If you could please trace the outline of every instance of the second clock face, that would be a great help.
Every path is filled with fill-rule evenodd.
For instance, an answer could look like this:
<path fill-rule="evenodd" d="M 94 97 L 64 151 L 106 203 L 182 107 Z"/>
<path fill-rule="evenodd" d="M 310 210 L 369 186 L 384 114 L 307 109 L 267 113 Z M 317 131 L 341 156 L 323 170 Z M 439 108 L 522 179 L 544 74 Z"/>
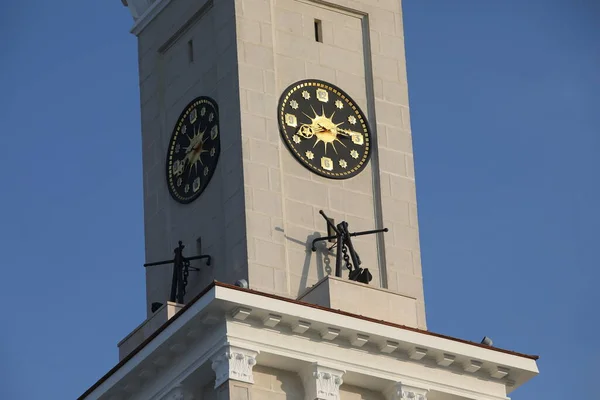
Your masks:
<path fill-rule="evenodd" d="M 194 100 L 184 109 L 176 123 L 168 148 L 167 159 L 167 180 L 169 191 L 174 199 L 181 203 L 188 203 L 198 198 L 208 184 L 212 177 L 216 167 L 220 152 L 220 138 L 218 109 L 215 101 L 207 97 L 199 97 Z"/>
<path fill-rule="evenodd" d="M 370 131 L 364 114 L 352 99 L 341 89 L 329 83 L 317 80 L 305 80 L 294 83 L 285 90 L 279 101 L 278 117 L 280 132 L 284 141 L 295 158 L 308 169 L 322 176 L 335 179 L 347 179 L 359 173 L 366 167 L 370 157 Z"/>

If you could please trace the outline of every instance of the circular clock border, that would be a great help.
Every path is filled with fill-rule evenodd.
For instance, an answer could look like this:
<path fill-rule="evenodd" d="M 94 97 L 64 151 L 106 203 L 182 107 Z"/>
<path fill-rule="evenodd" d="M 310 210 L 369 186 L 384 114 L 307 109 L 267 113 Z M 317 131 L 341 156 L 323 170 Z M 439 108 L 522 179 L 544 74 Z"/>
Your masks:
<path fill-rule="evenodd" d="M 366 168 L 371 157 L 371 146 L 368 147 L 366 158 L 357 169 L 347 175 L 337 176 L 324 173 L 304 161 L 297 153 L 287 136 L 284 124 L 285 106 L 284 101 L 294 89 L 299 89 L 302 87 L 320 87 L 314 84 L 323 85 L 338 92 L 348 100 L 352 105 L 356 106 L 356 110 L 366 125 L 366 131 L 369 143 L 371 142 L 372 132 L 368 121 L 364 113 L 360 107 L 348 93 L 334 84 L 318 79 L 304 79 L 295 82 L 286 87 L 280 96 L 277 107 L 278 113 L 278 124 L 280 135 L 287 148 L 295 159 L 306 169 L 318 175 L 329 179 L 342 180 L 352 178 L 358 175 Z"/>
<path fill-rule="evenodd" d="M 172 198 L 177 202 L 181 204 L 188 204 L 198 199 L 198 198 L 207 188 L 211 181 L 218 164 L 221 149 L 220 142 L 220 138 L 221 134 L 220 129 L 220 122 L 218 104 L 214 99 L 208 96 L 198 96 L 189 102 L 177 118 L 168 143 L 166 158 L 166 174 L 168 191 Z M 198 192 L 188 199 L 181 199 L 174 191 L 172 185 L 174 184 L 170 173 L 170 151 L 177 132 L 179 123 L 186 115 L 190 113 L 192 109 L 203 102 L 209 103 L 214 108 L 216 121 L 215 125 L 219 127 L 218 137 L 214 140 L 218 143 L 217 150 L 214 160 L 214 168 L 212 168 L 206 178 L 208 182 Z"/>

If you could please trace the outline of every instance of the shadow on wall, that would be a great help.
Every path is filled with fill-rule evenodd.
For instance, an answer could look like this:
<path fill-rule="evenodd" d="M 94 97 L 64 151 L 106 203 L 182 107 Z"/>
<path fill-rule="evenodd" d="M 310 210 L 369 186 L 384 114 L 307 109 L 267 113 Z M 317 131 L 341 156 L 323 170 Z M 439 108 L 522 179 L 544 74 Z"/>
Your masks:
<path fill-rule="evenodd" d="M 313 240 L 322 236 L 320 232 L 314 232 L 306 237 L 305 241 L 298 240 L 287 235 L 284 235 L 285 239 L 304 247 L 305 255 L 302 271 L 302 276 L 299 287 L 295 296 L 300 297 L 309 286 L 308 279 L 310 275 L 311 259 L 314 253 L 317 255 L 316 262 L 317 281 L 332 273 L 331 260 L 331 252 L 327 248 L 327 244 L 324 242 L 317 244 L 317 252 L 313 253 L 311 249 L 311 244 Z M 285 233 L 283 229 L 277 226 L 276 230 Z"/>

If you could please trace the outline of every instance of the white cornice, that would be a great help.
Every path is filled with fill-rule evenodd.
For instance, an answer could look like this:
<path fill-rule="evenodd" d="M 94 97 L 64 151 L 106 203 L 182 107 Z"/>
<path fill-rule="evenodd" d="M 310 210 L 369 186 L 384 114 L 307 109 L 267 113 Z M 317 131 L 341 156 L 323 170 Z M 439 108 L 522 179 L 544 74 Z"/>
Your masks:
<path fill-rule="evenodd" d="M 348 315 L 247 290 L 216 284 L 206 290 L 203 295 L 188 305 L 157 332 L 156 336 L 101 380 L 80 399 L 104 399 L 114 395 L 130 395 L 135 392 L 134 400 L 157 400 L 164 396 L 166 390 L 182 383 L 197 369 L 210 363 L 223 347 L 248 349 L 261 355 L 255 360 L 260 364 L 267 359 L 291 360 L 305 366 L 316 362 L 341 371 L 347 371 L 349 385 L 358 376 L 392 383 L 401 382 L 406 385 L 449 393 L 470 399 L 487 400 L 507 399 L 504 395 L 537 374 L 537 365 L 533 359 L 489 349 L 418 331 L 362 319 L 358 316 Z M 251 369 L 246 368 L 241 380 L 251 382 Z M 484 383 L 473 385 L 475 381 Z"/>
<path fill-rule="evenodd" d="M 398 369 L 396 361 L 390 358 L 372 357 L 369 361 L 364 353 L 358 356 L 358 358 L 352 357 L 348 350 L 337 347 L 326 349 L 320 347 L 310 352 L 307 347 L 297 345 L 289 338 L 285 338 L 283 344 L 279 343 L 270 335 L 258 338 L 253 334 L 251 340 L 247 335 L 246 331 L 238 337 L 234 334 L 228 334 L 228 342 L 236 346 L 245 346 L 261 349 L 262 354 L 270 354 L 289 359 L 299 360 L 305 363 L 313 363 L 317 361 L 326 365 L 336 365 L 343 366 L 349 372 L 382 380 L 392 383 L 400 381 L 412 387 L 423 388 L 454 395 L 466 399 L 489 400 L 507 400 L 505 395 L 496 395 L 441 382 L 438 374 L 424 376 L 423 371 L 431 370 L 431 365 L 420 370 L 406 364 L 404 369 Z M 418 372 L 410 374 L 409 370 Z M 448 374 L 456 374 L 452 372 Z"/>
<path fill-rule="evenodd" d="M 216 298 L 239 304 L 244 304 L 246 318 L 251 310 L 259 318 L 265 313 L 274 313 L 278 315 L 291 316 L 295 319 L 310 322 L 312 328 L 321 331 L 333 332 L 340 334 L 339 330 L 345 330 L 349 333 L 372 337 L 379 337 L 410 348 L 409 353 L 419 353 L 424 350 L 427 355 L 445 354 L 445 357 L 454 355 L 464 359 L 474 360 L 513 369 L 517 369 L 534 374 L 538 373 L 536 362 L 531 359 L 450 339 L 432 335 L 413 330 L 399 328 L 387 324 L 383 324 L 307 306 L 302 304 L 280 300 L 246 291 L 238 290 L 221 286 L 216 286 Z"/>

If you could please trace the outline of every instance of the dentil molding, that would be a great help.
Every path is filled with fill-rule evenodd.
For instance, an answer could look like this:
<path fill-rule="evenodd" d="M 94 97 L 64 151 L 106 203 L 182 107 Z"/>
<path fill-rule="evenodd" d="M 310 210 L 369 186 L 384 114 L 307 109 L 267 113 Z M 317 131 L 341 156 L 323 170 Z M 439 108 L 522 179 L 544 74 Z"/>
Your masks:
<path fill-rule="evenodd" d="M 339 389 L 343 382 L 342 377 L 345 371 L 327 367 L 314 362 L 310 367 L 303 371 L 301 375 L 304 386 L 306 400 L 340 400 L 340 396 Z"/>
<path fill-rule="evenodd" d="M 248 383 L 254 383 L 253 376 L 253 366 L 256 365 L 256 357 L 259 353 L 258 351 L 227 345 L 219 350 L 211 359 L 211 365 L 216 375 L 215 388 L 229 380 L 235 380 Z"/>
<path fill-rule="evenodd" d="M 400 382 L 399 382 L 392 385 L 385 394 L 387 400 L 427 400 L 427 395 L 428 389 L 418 388 L 406 385 Z"/>

